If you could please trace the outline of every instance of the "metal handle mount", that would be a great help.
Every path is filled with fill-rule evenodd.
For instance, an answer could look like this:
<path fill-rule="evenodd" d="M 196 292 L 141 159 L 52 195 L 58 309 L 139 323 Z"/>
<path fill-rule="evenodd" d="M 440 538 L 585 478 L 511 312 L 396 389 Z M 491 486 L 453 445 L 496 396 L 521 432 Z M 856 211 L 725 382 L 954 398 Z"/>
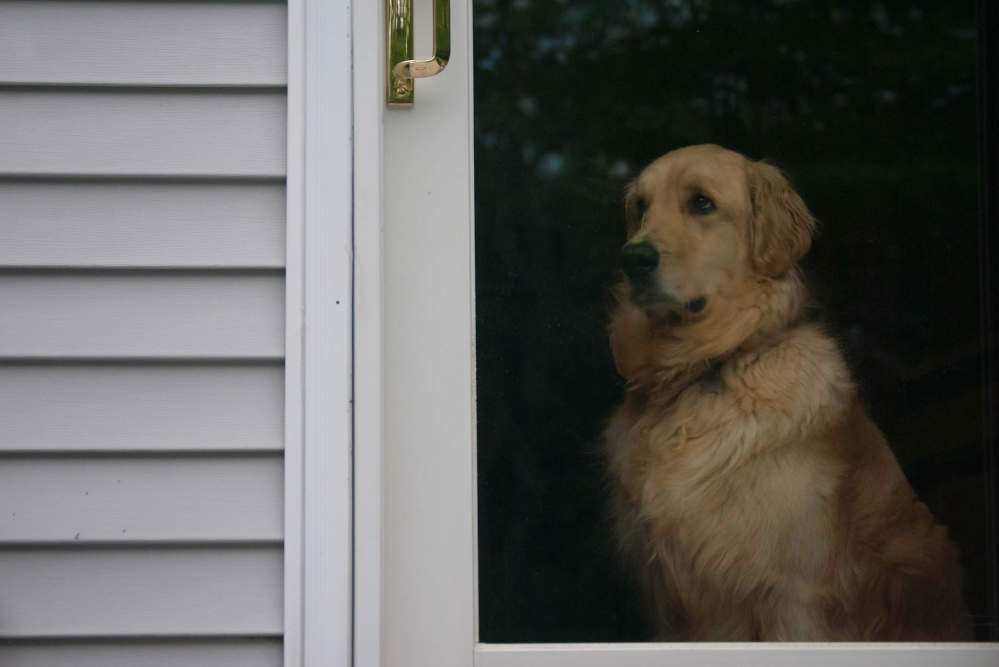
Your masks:
<path fill-rule="evenodd" d="M 414 101 L 414 79 L 436 75 L 444 69 L 450 59 L 450 11 L 449 0 L 433 0 L 433 13 L 434 55 L 426 60 L 413 60 L 413 0 L 386 0 L 387 42 L 387 103 L 390 108 L 411 108 Z"/>

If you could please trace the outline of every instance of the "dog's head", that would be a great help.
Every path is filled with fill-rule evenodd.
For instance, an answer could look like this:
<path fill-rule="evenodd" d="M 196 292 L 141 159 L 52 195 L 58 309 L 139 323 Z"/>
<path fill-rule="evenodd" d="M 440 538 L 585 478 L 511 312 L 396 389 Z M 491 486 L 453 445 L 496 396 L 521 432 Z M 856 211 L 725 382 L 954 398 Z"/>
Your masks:
<path fill-rule="evenodd" d="M 768 163 L 752 161 L 737 153 L 710 144 L 676 149 L 653 162 L 627 187 L 626 200 L 628 239 L 621 252 L 621 267 L 625 275 L 620 295 L 622 303 L 614 317 L 634 320 L 649 329 L 670 331 L 674 337 L 687 337 L 689 345 L 712 349 L 708 337 L 732 337 L 724 331 L 741 311 L 759 306 L 758 292 L 783 278 L 809 249 L 815 222 L 807 207 L 778 169 Z M 613 341 L 619 369 L 623 373 L 618 341 Z"/>

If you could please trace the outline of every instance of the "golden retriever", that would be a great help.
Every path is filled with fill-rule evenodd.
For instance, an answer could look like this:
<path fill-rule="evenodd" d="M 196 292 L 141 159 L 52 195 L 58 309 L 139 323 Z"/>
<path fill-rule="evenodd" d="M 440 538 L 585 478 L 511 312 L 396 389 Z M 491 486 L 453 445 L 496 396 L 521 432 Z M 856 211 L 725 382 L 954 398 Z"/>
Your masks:
<path fill-rule="evenodd" d="M 717 146 L 703 144 L 672 151 L 649 165 L 627 189 L 628 240 L 620 255 L 624 277 L 617 290 L 608 334 L 616 367 L 628 384 L 625 398 L 608 423 L 605 442 L 619 543 L 648 596 L 660 638 L 699 640 L 963 640 L 971 638 L 956 550 L 911 488 L 878 428 L 867 418 L 837 344 L 804 315 L 808 296 L 796 265 L 809 248 L 815 222 L 807 207 L 778 169 Z"/>

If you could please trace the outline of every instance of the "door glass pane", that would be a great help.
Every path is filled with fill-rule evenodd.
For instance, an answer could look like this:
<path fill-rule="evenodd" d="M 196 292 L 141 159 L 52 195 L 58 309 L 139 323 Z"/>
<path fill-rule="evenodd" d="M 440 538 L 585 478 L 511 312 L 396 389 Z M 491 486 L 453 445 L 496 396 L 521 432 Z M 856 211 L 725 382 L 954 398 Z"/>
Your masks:
<path fill-rule="evenodd" d="M 757 0 L 474 0 L 479 593 L 480 639 L 486 642 L 643 641 L 657 636 L 630 570 L 617 551 L 610 508 L 612 484 L 605 470 L 600 437 L 608 418 L 627 390 L 611 358 L 606 331 L 625 233 L 624 186 L 657 156 L 688 144 L 713 143 L 780 166 L 819 222 L 802 267 L 816 307 L 809 311 L 836 342 L 857 383 L 865 410 L 885 435 L 908 481 L 957 544 L 976 639 L 996 638 L 993 480 L 989 472 L 983 303 L 980 127 L 981 113 L 979 21 L 974 1 L 907 0 L 892 2 Z"/>

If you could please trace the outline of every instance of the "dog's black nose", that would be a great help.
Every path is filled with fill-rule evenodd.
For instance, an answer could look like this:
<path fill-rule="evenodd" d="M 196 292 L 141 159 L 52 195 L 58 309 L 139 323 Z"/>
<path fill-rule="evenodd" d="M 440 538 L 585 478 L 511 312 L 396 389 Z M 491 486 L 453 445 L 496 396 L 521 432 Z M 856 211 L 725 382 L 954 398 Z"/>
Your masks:
<path fill-rule="evenodd" d="M 654 269 L 659 264 L 659 251 L 649 242 L 627 243 L 621 251 L 621 262 L 622 268 L 628 277 L 634 279 L 643 277 Z"/>

